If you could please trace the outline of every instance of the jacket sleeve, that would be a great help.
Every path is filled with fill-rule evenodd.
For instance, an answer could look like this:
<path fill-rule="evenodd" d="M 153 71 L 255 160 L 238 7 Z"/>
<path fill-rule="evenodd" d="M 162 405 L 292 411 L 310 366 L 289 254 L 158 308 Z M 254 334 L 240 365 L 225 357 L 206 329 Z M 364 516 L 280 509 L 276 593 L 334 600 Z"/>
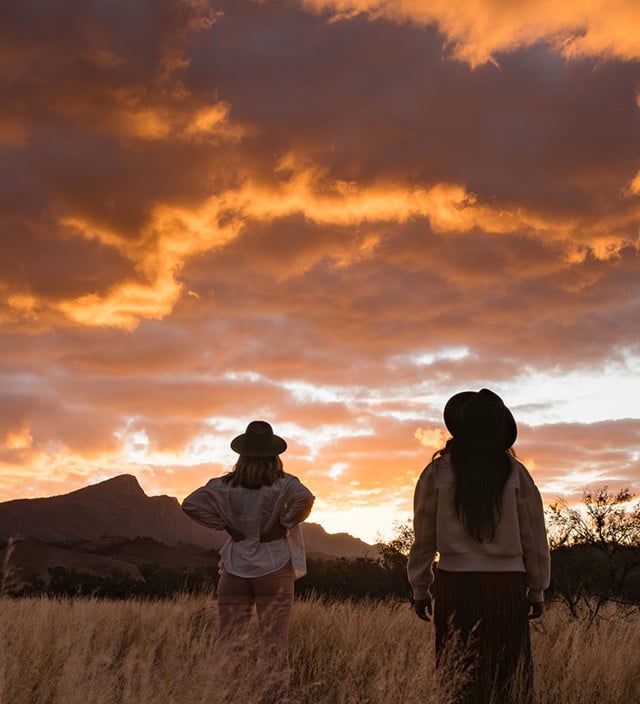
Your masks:
<path fill-rule="evenodd" d="M 287 499 L 284 508 L 280 517 L 280 524 L 286 528 L 290 528 L 304 521 L 309 515 L 315 499 L 314 495 L 296 478 L 292 477 L 287 487 Z"/>
<path fill-rule="evenodd" d="M 432 568 L 436 553 L 436 532 L 437 490 L 435 484 L 435 474 L 434 465 L 432 462 L 423 472 L 417 483 L 414 496 L 414 541 L 410 551 L 407 568 L 408 578 L 412 588 L 414 599 L 424 599 L 428 597 L 428 589 L 434 579 Z"/>
<path fill-rule="evenodd" d="M 529 473 L 521 464 L 520 485 L 518 496 L 518 513 L 521 545 L 523 550 L 523 556 L 527 578 L 528 598 L 530 602 L 544 602 L 543 592 L 548 588 L 550 581 L 550 555 L 544 516 L 544 507 L 539 491 Z"/>
<path fill-rule="evenodd" d="M 225 530 L 225 519 L 221 512 L 215 489 L 211 481 L 206 485 L 196 490 L 185 498 L 181 506 L 186 515 L 196 522 L 206 527 L 216 530 Z"/>

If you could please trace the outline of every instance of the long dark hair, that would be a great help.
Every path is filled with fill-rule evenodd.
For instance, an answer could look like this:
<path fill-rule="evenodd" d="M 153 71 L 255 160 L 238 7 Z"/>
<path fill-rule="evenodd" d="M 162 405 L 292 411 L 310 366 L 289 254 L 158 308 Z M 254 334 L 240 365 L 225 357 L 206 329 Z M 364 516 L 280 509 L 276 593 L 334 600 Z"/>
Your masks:
<path fill-rule="evenodd" d="M 433 459 L 449 453 L 455 480 L 455 508 L 457 516 L 471 537 L 480 542 L 491 542 L 495 536 L 495 531 L 501 517 L 501 498 L 504 487 L 511 471 L 511 457 L 515 457 L 513 450 L 496 449 L 479 451 L 468 444 L 451 437 L 445 446 L 434 454 Z"/>
<path fill-rule="evenodd" d="M 278 479 L 284 476 L 283 464 L 279 456 L 263 457 L 251 457 L 240 455 L 232 471 L 223 476 L 222 481 L 231 484 L 231 486 L 239 486 L 250 489 L 258 489 L 264 486 L 270 486 Z"/>

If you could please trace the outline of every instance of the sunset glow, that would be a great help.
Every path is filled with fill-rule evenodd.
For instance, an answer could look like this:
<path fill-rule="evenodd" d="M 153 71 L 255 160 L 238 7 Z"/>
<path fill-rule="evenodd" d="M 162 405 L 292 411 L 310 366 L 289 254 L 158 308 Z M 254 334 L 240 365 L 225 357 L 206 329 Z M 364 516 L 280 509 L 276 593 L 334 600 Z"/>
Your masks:
<path fill-rule="evenodd" d="M 147 494 L 185 495 L 236 461 L 228 442 L 253 419 L 266 418 L 289 441 L 284 467 L 302 478 L 318 498 L 311 519 L 333 532 L 346 531 L 370 541 L 391 535 L 395 521 L 409 519 L 414 482 L 433 452 L 446 440 L 441 409 L 454 392 L 488 386 L 503 396 L 519 423 L 517 453 L 528 465 L 548 502 L 561 494 L 574 501 L 587 486 L 640 487 L 640 7 L 635 0 L 519 3 L 398 0 L 160 0 L 138 3 L 14 2 L 0 12 L 0 161 L 0 501 L 64 493 L 121 473 L 135 474 Z"/>

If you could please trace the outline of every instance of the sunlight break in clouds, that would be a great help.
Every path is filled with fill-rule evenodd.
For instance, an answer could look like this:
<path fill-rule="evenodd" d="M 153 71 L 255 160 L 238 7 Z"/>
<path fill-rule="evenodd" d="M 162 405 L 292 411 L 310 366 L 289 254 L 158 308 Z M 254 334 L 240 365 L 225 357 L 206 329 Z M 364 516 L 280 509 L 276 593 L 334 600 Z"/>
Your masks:
<path fill-rule="evenodd" d="M 74 321 L 89 325 L 134 328 L 141 318 L 162 318 L 169 314 L 182 292 L 182 287 L 176 279 L 185 259 L 221 246 L 238 235 L 245 219 L 273 219 L 301 212 L 309 219 L 320 223 L 344 225 L 357 225 L 377 220 L 402 222 L 413 216 L 427 216 L 436 230 L 467 229 L 473 225 L 472 200 L 460 187 L 439 185 L 428 191 L 417 189 L 410 191 L 380 187 L 363 191 L 355 186 L 347 187 L 343 184 L 329 184 L 328 193 L 321 194 L 312 184 L 314 174 L 302 171 L 278 193 L 249 184 L 241 190 L 213 197 L 197 210 L 163 206 L 156 208 L 141 244 L 121 240 L 118 235 L 74 218 L 66 219 L 63 224 L 90 239 L 95 237 L 104 243 L 122 250 L 149 283 L 125 282 L 113 288 L 107 296 L 88 295 L 58 304 L 59 309 Z M 219 223 L 223 212 L 238 213 L 226 226 Z M 375 249 L 375 240 L 369 240 L 362 253 L 371 255 Z M 37 304 L 29 298 L 29 306 L 22 305 L 26 312 L 32 310 Z"/>
<path fill-rule="evenodd" d="M 7 449 L 14 450 L 26 449 L 31 447 L 33 443 L 33 439 L 28 428 L 25 428 L 19 431 L 9 431 L 5 438 L 5 446 Z"/>
<path fill-rule="evenodd" d="M 120 240 L 111 233 L 94 229 L 90 223 L 69 219 L 64 224 L 74 228 L 89 238 L 97 237 L 105 243 L 122 249 L 124 254 L 132 259 L 141 275 L 149 283 L 125 282 L 114 287 L 106 297 L 92 294 L 59 304 L 59 309 L 76 322 L 99 326 L 109 325 L 130 329 L 135 328 L 142 318 L 162 318 L 170 314 L 183 289 L 176 277 L 186 258 L 219 247 L 237 234 L 239 225 L 218 226 L 219 199 L 213 198 L 199 211 L 163 206 L 156 208 L 142 245 L 136 243 L 132 246 Z"/>
<path fill-rule="evenodd" d="M 113 288 L 105 298 L 92 294 L 59 304 L 58 308 L 76 322 L 90 325 L 134 328 L 142 318 L 162 318 L 169 314 L 183 291 L 177 278 L 187 258 L 221 247 L 239 234 L 252 220 L 269 221 L 299 213 L 316 223 L 344 226 L 357 226 L 373 222 L 406 222 L 409 218 L 426 217 L 436 232 L 465 231 L 477 227 L 489 233 L 511 232 L 519 229 L 540 230 L 543 237 L 559 238 L 561 243 L 569 242 L 569 228 L 543 222 L 537 216 L 527 217 L 523 212 L 513 213 L 477 204 L 475 198 L 460 186 L 439 184 L 428 190 L 418 188 L 407 190 L 388 185 L 364 189 L 342 182 L 326 183 L 313 169 L 296 173 L 283 187 L 275 190 L 248 183 L 241 189 L 210 198 L 198 209 L 159 206 L 154 211 L 142 243 L 131 245 L 113 233 L 96 228 L 89 223 L 70 218 L 62 223 L 89 238 L 96 237 L 106 244 L 116 246 L 135 263 L 136 267 L 149 283 L 125 282 Z M 614 256 L 625 244 L 619 237 L 611 235 L 592 239 L 591 249 L 602 260 Z M 369 237 L 359 249 L 366 258 L 374 255 L 380 237 Z M 587 254 L 584 246 L 578 245 L 580 253 L 568 251 L 567 259 L 580 261 Z M 342 266 L 351 262 L 342 255 L 337 259 Z M 221 225 L 223 214 L 236 214 L 226 216 L 227 224 Z M 27 310 L 32 310 L 37 304 L 33 301 Z"/>

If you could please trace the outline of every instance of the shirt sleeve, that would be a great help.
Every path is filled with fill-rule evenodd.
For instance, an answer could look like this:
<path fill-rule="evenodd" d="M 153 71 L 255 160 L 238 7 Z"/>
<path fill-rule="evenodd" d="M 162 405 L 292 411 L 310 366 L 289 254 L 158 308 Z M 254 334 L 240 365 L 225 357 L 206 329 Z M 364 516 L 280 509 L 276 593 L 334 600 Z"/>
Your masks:
<path fill-rule="evenodd" d="M 435 470 L 432 462 L 423 472 L 417 483 L 414 496 L 414 541 L 410 551 L 407 568 L 408 578 L 412 588 L 414 599 L 424 599 L 428 597 L 428 588 L 433 582 L 433 564 L 436 553 L 436 528 L 437 494 L 435 483 Z"/>
<path fill-rule="evenodd" d="M 224 530 L 225 526 L 225 519 L 221 512 L 214 485 L 210 482 L 206 485 L 196 490 L 185 498 L 181 506 L 186 515 L 196 522 L 209 528 L 216 530 Z"/>
<path fill-rule="evenodd" d="M 543 591 L 548 588 L 550 581 L 550 555 L 544 516 L 544 509 L 542 499 L 533 479 L 525 467 L 521 465 L 520 482 L 518 497 L 518 513 L 520 532 L 520 538 L 523 551 L 523 556 L 527 578 L 528 596 L 530 602 L 540 602 L 544 600 Z"/>
<path fill-rule="evenodd" d="M 286 502 L 280 517 L 280 524 L 286 528 L 290 528 L 304 521 L 309 515 L 315 499 L 314 495 L 296 478 L 292 477 L 287 487 L 287 495 Z"/>

